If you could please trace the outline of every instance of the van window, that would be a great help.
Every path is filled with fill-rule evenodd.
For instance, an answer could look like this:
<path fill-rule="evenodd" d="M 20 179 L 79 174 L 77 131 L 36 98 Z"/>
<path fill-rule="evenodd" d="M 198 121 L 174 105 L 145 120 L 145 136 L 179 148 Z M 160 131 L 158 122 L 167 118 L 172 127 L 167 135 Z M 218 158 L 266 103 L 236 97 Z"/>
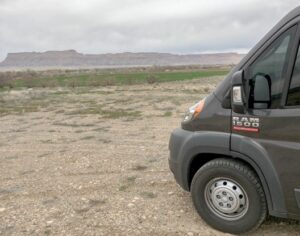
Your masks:
<path fill-rule="evenodd" d="M 299 106 L 300 104 L 300 44 L 299 46 L 297 56 L 294 67 L 293 71 L 292 78 L 289 90 L 287 102 L 287 106 Z"/>
<path fill-rule="evenodd" d="M 282 95 L 283 86 L 285 77 L 285 74 L 287 69 L 289 49 L 291 44 L 292 38 L 297 27 L 292 27 L 276 39 L 249 67 L 246 74 L 248 78 L 253 79 L 259 74 L 260 76 L 265 74 L 267 76 L 271 79 L 271 101 L 270 108 L 276 108 L 279 106 Z"/>

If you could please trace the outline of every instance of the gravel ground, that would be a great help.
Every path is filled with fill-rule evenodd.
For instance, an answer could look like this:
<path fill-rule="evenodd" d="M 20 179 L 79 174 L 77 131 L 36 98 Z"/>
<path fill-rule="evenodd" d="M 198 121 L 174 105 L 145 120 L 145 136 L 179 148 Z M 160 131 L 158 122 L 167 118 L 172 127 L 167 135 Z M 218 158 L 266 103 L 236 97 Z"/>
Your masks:
<path fill-rule="evenodd" d="M 0 93 L 1 111 L 0 124 L 1 128 L 0 147 L 0 235 L 224 235 L 207 226 L 196 213 L 191 201 L 190 194 L 184 191 L 176 184 L 168 166 L 168 141 L 171 130 L 179 126 L 183 112 L 191 105 L 212 90 L 221 78 L 216 77 L 185 82 L 177 82 L 149 85 L 139 85 L 116 87 L 66 89 L 39 89 L 4 92 Z M 265 222 L 253 235 L 300 235 L 300 226 L 298 221 L 279 220 L 272 218 Z"/>

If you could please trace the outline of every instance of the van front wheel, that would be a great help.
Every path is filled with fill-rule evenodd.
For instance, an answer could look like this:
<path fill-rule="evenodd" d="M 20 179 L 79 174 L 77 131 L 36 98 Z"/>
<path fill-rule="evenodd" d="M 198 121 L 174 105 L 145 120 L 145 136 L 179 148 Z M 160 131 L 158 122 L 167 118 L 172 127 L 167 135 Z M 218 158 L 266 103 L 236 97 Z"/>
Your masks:
<path fill-rule="evenodd" d="M 192 198 L 196 209 L 201 217 L 211 226 L 221 231 L 234 234 L 239 234 L 248 232 L 256 229 L 265 220 L 267 213 L 267 205 L 264 192 L 259 179 L 252 169 L 243 163 L 235 160 L 221 158 L 210 161 L 200 168 L 195 175 L 192 181 L 191 188 Z"/>

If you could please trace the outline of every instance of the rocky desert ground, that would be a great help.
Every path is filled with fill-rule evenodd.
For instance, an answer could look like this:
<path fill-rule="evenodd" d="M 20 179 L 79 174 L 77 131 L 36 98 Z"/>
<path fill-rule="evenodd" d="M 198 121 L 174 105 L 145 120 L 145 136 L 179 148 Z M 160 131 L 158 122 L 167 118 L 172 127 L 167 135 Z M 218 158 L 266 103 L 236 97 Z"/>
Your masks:
<path fill-rule="evenodd" d="M 0 235 L 190 235 L 224 235 L 208 227 L 197 214 L 193 207 L 189 192 L 185 192 L 176 184 L 168 166 L 168 141 L 171 130 L 179 126 L 183 114 L 187 108 L 210 92 L 221 78 L 215 77 L 188 81 L 145 85 L 69 88 L 47 88 L 4 91 L 0 93 L 0 125 L 1 129 L 0 144 Z M 252 235 L 300 235 L 300 222 L 270 218 Z"/>

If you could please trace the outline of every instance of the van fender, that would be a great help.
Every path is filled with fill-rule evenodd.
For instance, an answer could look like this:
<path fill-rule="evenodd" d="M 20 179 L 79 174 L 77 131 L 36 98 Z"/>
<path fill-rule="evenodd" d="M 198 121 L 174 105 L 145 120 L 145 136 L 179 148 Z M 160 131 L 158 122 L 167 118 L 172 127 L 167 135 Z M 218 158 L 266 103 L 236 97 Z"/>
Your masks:
<path fill-rule="evenodd" d="M 275 216 L 287 218 L 287 213 L 284 195 L 283 192 L 279 177 L 270 157 L 264 147 L 257 142 L 252 138 L 235 134 L 231 134 L 231 156 L 242 159 L 250 164 L 255 170 L 258 174 L 263 186 L 267 199 L 269 211 L 270 214 Z"/>
<path fill-rule="evenodd" d="M 176 178 L 181 186 L 184 190 L 189 191 L 190 186 L 188 178 L 191 165 L 192 162 L 197 155 L 202 153 L 209 154 L 230 155 L 229 145 L 230 147 L 230 133 L 217 132 L 205 131 L 192 132 L 181 129 L 175 129 L 172 133 L 169 147 L 172 158 L 176 164 L 174 170 Z"/>

